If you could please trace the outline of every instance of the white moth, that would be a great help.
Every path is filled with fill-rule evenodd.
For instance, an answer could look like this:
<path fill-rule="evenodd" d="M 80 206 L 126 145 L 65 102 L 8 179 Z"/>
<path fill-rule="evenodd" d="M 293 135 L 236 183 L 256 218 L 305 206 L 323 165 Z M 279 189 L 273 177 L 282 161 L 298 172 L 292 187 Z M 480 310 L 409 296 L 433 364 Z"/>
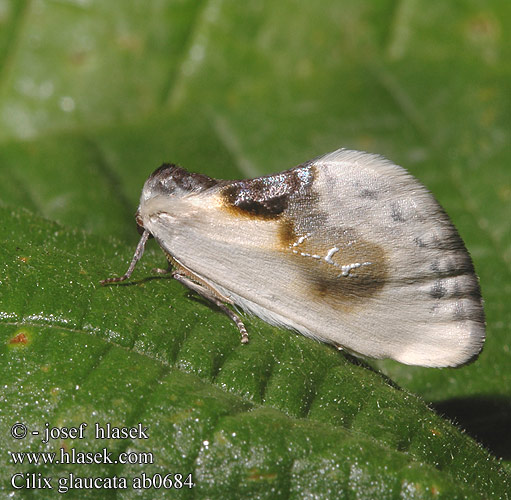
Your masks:
<path fill-rule="evenodd" d="M 391 358 L 406 364 L 434 367 L 455 366 L 474 360 L 482 348 L 485 336 L 485 320 L 478 280 L 470 256 L 451 221 L 427 189 L 402 168 L 379 156 L 340 149 L 281 173 L 249 180 L 225 181 L 189 172 L 175 165 L 163 165 L 151 175 L 144 185 L 136 218 L 142 236 L 128 271 L 123 277 L 106 279 L 101 284 L 122 281 L 129 278 L 149 236 L 154 236 L 174 269 L 172 276 L 218 306 L 238 325 L 244 343 L 249 339 L 241 318 L 226 305 L 238 306 L 271 324 L 285 327 L 360 355 L 376 358 Z"/>

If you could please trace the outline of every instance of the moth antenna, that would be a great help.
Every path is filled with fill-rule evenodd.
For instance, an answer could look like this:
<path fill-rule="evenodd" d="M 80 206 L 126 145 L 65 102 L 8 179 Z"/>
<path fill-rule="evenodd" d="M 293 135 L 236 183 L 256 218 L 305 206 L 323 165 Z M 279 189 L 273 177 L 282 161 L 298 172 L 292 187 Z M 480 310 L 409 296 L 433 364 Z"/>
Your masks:
<path fill-rule="evenodd" d="M 110 278 L 100 281 L 100 284 L 103 285 L 120 282 L 124 281 L 130 277 L 137 263 L 143 255 L 146 243 L 150 235 L 149 231 L 145 229 L 140 239 L 131 262 L 127 271 L 123 276 Z"/>

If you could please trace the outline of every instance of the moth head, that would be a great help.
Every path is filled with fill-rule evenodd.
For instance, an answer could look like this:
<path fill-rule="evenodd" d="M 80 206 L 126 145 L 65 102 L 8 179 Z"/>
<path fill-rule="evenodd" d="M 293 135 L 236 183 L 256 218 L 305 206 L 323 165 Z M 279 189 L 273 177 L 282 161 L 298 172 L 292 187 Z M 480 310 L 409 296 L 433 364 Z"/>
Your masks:
<path fill-rule="evenodd" d="M 155 229 L 154 224 L 162 224 L 164 219 L 166 224 L 174 222 L 176 216 L 183 218 L 185 214 L 190 213 L 189 201 L 196 196 L 217 185 L 219 181 L 202 174 L 191 173 L 180 167 L 173 164 L 163 164 L 151 174 L 145 183 L 141 194 L 140 203 L 136 216 L 136 220 L 139 232 L 147 230 L 153 234 Z"/>
<path fill-rule="evenodd" d="M 157 196 L 185 196 L 190 194 L 199 193 L 217 184 L 217 181 L 205 175 L 189 172 L 179 166 L 172 164 L 163 164 L 151 174 L 145 183 L 143 189 L 141 202 Z"/>

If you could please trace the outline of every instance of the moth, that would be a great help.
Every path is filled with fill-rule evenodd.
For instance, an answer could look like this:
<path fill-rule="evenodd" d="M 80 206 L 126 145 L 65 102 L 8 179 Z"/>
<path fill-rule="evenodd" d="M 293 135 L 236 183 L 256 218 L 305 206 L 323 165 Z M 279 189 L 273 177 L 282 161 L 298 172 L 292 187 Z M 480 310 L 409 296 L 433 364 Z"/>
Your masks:
<path fill-rule="evenodd" d="M 239 308 L 273 325 L 289 328 L 357 355 L 375 358 L 390 358 L 406 364 L 433 367 L 457 366 L 472 361 L 481 351 L 485 337 L 485 319 L 478 278 L 464 243 L 449 218 L 430 192 L 406 170 L 380 156 L 351 150 L 339 149 L 280 173 L 247 180 L 217 180 L 201 174 L 189 172 L 174 164 L 164 164 L 152 173 L 144 185 L 136 217 L 141 238 L 126 275 L 102 280 L 102 285 L 129 279 L 149 237 L 154 237 L 166 255 L 173 278 L 222 309 L 237 324 L 243 344 L 248 341 L 247 329 L 237 312 Z"/>

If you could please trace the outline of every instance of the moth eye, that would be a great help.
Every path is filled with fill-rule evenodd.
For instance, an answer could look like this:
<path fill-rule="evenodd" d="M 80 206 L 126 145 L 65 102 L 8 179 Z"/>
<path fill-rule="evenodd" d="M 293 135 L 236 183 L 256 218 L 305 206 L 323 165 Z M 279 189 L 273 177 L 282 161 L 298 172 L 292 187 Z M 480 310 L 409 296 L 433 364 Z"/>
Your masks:
<path fill-rule="evenodd" d="M 140 215 L 140 211 L 139 213 L 138 209 L 135 215 L 135 218 L 137 226 L 137 230 L 140 235 L 141 235 L 144 233 L 145 229 L 142 219 Z M 152 235 L 149 236 L 152 237 Z"/>

